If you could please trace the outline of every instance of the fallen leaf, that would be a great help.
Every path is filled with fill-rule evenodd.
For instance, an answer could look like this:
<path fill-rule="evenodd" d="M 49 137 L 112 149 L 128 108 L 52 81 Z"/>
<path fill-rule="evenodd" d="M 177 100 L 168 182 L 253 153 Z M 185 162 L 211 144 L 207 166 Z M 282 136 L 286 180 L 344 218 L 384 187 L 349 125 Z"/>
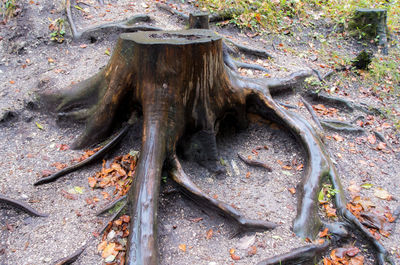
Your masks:
<path fill-rule="evenodd" d="M 64 151 L 70 149 L 69 145 L 65 144 L 60 144 L 59 146 L 59 150 L 62 151 Z"/>
<path fill-rule="evenodd" d="M 44 129 L 42 125 L 37 122 L 35 122 L 36 126 L 41 130 L 43 130 Z"/>
<path fill-rule="evenodd" d="M 333 136 L 333 137 L 336 141 L 341 142 L 345 139 L 341 136 L 337 134 L 336 134 L 334 135 Z"/>
<path fill-rule="evenodd" d="M 194 218 L 189 220 L 195 223 L 197 223 L 201 221 L 202 220 L 204 219 L 201 217 L 197 217 L 199 218 Z"/>
<path fill-rule="evenodd" d="M 338 216 L 336 214 L 336 209 L 332 208 L 329 204 L 324 204 L 324 206 L 327 217 L 334 217 Z"/>
<path fill-rule="evenodd" d="M 93 188 L 96 186 L 97 182 L 97 180 L 93 177 L 88 177 L 88 182 L 90 187 Z"/>
<path fill-rule="evenodd" d="M 106 258 L 111 255 L 115 255 L 115 257 L 118 253 L 118 252 L 114 250 L 116 243 L 112 242 L 108 244 L 107 244 L 103 251 L 102 252 L 102 257 L 105 258 Z"/>
<path fill-rule="evenodd" d="M 370 189 L 373 185 L 369 183 L 364 183 L 366 184 L 362 184 L 361 187 L 366 189 Z"/>
<path fill-rule="evenodd" d="M 319 232 L 318 236 L 321 238 L 324 237 L 328 236 L 329 229 L 327 228 L 326 227 L 323 231 Z"/>
<path fill-rule="evenodd" d="M 374 192 L 374 196 L 378 198 L 390 201 L 392 199 L 392 195 L 391 195 L 385 190 L 381 188 L 375 188 Z"/>
<path fill-rule="evenodd" d="M 356 256 L 358 257 L 354 257 L 350 259 L 349 265 L 363 265 L 364 263 L 364 257 L 362 256 Z"/>
<path fill-rule="evenodd" d="M 178 247 L 181 251 L 186 252 L 186 244 L 180 244 Z"/>
<path fill-rule="evenodd" d="M 348 187 L 348 189 L 350 192 L 351 193 L 354 195 L 355 195 L 359 193 L 361 189 L 360 186 L 359 186 L 354 183 Z"/>
<path fill-rule="evenodd" d="M 248 255 L 251 256 L 255 255 L 257 253 L 257 249 L 256 246 L 251 246 L 248 252 Z"/>
<path fill-rule="evenodd" d="M 296 193 L 296 189 L 292 187 L 293 188 L 288 188 L 288 189 L 291 194 L 295 194 Z"/>
<path fill-rule="evenodd" d="M 9 83 L 11 84 L 15 84 L 15 81 L 14 80 L 10 80 Z"/>
<path fill-rule="evenodd" d="M 106 248 L 107 242 L 108 241 L 103 241 L 98 245 L 97 249 L 99 252 L 103 250 L 104 250 L 105 246 Z"/>
<path fill-rule="evenodd" d="M 213 229 L 209 229 L 206 234 L 206 239 L 208 240 L 212 238 L 213 234 Z"/>

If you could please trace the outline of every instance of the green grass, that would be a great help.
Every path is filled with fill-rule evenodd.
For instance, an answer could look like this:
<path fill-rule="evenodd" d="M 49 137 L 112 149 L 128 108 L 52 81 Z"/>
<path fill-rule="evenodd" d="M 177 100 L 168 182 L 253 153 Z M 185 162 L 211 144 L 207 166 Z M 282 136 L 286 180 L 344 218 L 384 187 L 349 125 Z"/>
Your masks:
<path fill-rule="evenodd" d="M 17 0 L 0 0 L 0 17 L 4 20 L 6 21 L 10 18 L 14 16 L 16 11 L 18 7 L 17 2 Z"/>
<path fill-rule="evenodd" d="M 388 23 L 389 31 L 399 32 L 400 28 L 400 4 L 398 0 L 393 0 L 388 3 L 386 1 L 366 0 L 271 0 L 199 0 L 201 6 L 212 12 L 216 12 L 221 11 L 229 7 L 236 10 L 241 10 L 242 12 L 233 16 L 230 22 L 242 28 L 248 28 L 254 30 L 262 31 L 267 30 L 273 32 L 279 32 L 291 27 L 295 22 L 305 23 L 322 18 L 330 18 L 336 24 L 340 24 L 346 26 L 349 18 L 357 7 L 366 8 L 388 8 Z"/>

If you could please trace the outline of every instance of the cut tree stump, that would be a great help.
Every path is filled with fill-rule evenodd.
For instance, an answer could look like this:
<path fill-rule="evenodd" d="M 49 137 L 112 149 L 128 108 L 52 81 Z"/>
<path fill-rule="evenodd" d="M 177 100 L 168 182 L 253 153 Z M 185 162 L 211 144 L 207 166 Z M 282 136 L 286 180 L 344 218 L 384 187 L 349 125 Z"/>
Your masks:
<path fill-rule="evenodd" d="M 59 92 L 46 92 L 41 95 L 48 106 L 68 117 L 87 120 L 86 131 L 72 145 L 76 148 L 82 148 L 99 142 L 109 136 L 115 128 L 125 122 L 133 126 L 135 113 L 141 113 L 143 117 L 142 144 L 133 182 L 127 196 L 127 206 L 132 218 L 129 236 L 126 264 L 154 265 L 159 264 L 157 240 L 157 214 L 162 168 L 167 169 L 171 177 L 181 188 L 184 193 L 202 205 L 213 209 L 230 220 L 242 231 L 273 229 L 277 225 L 267 221 L 247 219 L 234 208 L 207 195 L 196 186 L 185 173 L 176 154 L 177 147 L 182 144 L 183 139 L 200 139 L 198 143 L 208 164 L 217 164 L 217 154 L 215 136 L 220 123 L 228 114 L 236 119 L 236 125 L 245 126 L 248 122 L 246 113 L 251 112 L 278 123 L 290 131 L 302 144 L 308 159 L 307 169 L 298 190 L 298 211 L 293 227 L 294 233 L 303 238 L 314 238 L 325 225 L 338 241 L 348 233 L 339 225 L 323 223 L 318 213 L 318 195 L 324 182 L 330 182 L 333 188 L 339 191 L 334 200 L 338 215 L 347 225 L 365 232 L 361 224 L 346 208 L 346 203 L 340 181 L 332 162 L 316 132 L 311 125 L 297 114 L 282 108 L 272 97 L 270 92 L 278 92 L 302 83 L 304 79 L 312 74 L 312 70 L 303 70 L 281 79 L 253 79 L 242 77 L 228 67 L 224 61 L 222 38 L 209 30 L 193 29 L 180 31 L 166 31 L 127 33 L 121 34 L 111 58 L 106 67 L 89 79 L 73 85 L 70 89 Z M 383 264 L 388 253 L 372 236 L 366 237 L 376 249 L 376 256 L 379 264 Z M 285 259 L 295 261 L 298 256 L 312 256 L 297 252 L 293 254 L 285 255 Z M 305 248 L 303 252 L 308 252 L 310 248 Z"/>
<path fill-rule="evenodd" d="M 360 31 L 366 35 L 366 37 L 374 39 L 374 38 L 378 38 L 378 45 L 381 46 L 383 54 L 387 54 L 387 9 L 367 8 L 359 8 L 356 9 L 353 17 L 349 25 L 350 28 L 355 30 Z"/>

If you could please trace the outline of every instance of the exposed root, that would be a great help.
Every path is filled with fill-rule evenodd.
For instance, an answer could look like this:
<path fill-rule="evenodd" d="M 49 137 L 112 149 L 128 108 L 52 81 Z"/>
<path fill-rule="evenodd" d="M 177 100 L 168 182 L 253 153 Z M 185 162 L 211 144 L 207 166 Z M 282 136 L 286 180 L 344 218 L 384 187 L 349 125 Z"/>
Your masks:
<path fill-rule="evenodd" d="M 313 109 L 310 103 L 309 103 L 302 97 L 301 96 L 301 100 L 306 108 L 309 112 L 311 114 L 312 118 L 317 125 L 320 130 L 323 131 L 322 125 L 321 124 L 317 115 Z"/>
<path fill-rule="evenodd" d="M 92 238 L 87 241 L 84 245 L 75 251 L 75 252 L 68 256 L 60 259 L 55 262 L 54 265 L 65 265 L 74 263 L 86 249 L 96 238 L 94 235 Z M 123 207 L 119 208 L 99 230 L 95 234 L 101 235 L 107 228 L 111 222 L 112 223 L 115 220 L 122 211 L 124 209 L 125 205 Z"/>
<path fill-rule="evenodd" d="M 244 11 L 244 10 L 229 8 L 224 8 L 224 9 L 218 12 L 211 13 L 210 16 L 210 22 L 216 22 L 228 20 L 232 19 L 234 16 L 242 14 Z"/>
<path fill-rule="evenodd" d="M 66 265 L 74 263 L 79 257 L 86 249 L 88 247 L 88 243 L 87 243 L 81 247 L 75 251 L 75 252 L 68 256 L 60 259 L 56 261 L 53 265 Z"/>
<path fill-rule="evenodd" d="M 13 207 L 23 211 L 28 214 L 32 216 L 43 217 L 47 217 L 48 215 L 49 214 L 42 213 L 36 210 L 27 204 L 18 200 L 13 199 L 8 197 L 1 194 L 0 195 L 0 203 L 5 203 L 5 204 Z"/>
<path fill-rule="evenodd" d="M 289 252 L 266 259 L 258 263 L 257 265 L 280 265 L 301 264 L 318 264 L 318 258 L 326 251 L 327 251 L 330 245 L 329 242 L 325 242 L 319 245 L 314 244 L 290 250 Z"/>
<path fill-rule="evenodd" d="M 125 207 L 127 203 L 126 198 L 128 197 L 125 195 L 115 200 L 104 207 L 95 214 L 98 216 L 102 215 L 112 210 L 114 210 L 114 208 L 118 208 L 115 210 L 119 211 L 118 210 Z"/>
<path fill-rule="evenodd" d="M 352 112 L 355 108 L 356 109 L 365 113 L 369 115 L 380 115 L 384 117 L 386 117 L 385 113 L 379 109 L 375 107 L 369 106 L 363 103 L 357 104 L 353 102 L 349 101 L 345 99 L 333 96 L 326 95 L 322 93 L 319 93 L 311 91 L 307 91 L 306 95 L 310 97 L 315 100 L 326 102 L 330 104 L 333 104 L 338 106 L 343 107 Z"/>
<path fill-rule="evenodd" d="M 288 76 L 289 77 L 283 78 L 277 78 L 261 79 L 259 80 L 263 82 L 263 87 L 268 87 L 269 92 L 272 94 L 280 93 L 289 89 L 293 89 L 302 84 L 306 78 L 312 75 L 312 71 L 310 70 L 302 70 L 293 73 Z"/>
<path fill-rule="evenodd" d="M 298 107 L 293 105 L 289 104 L 276 100 L 277 103 L 282 106 L 286 108 L 293 109 L 298 109 Z"/>
<path fill-rule="evenodd" d="M 245 54 L 263 58 L 268 59 L 272 58 L 274 57 L 267 52 L 267 51 L 259 49 L 255 49 L 248 47 L 244 46 L 233 41 L 228 39 L 224 39 L 232 45 L 239 51 L 245 53 Z"/>
<path fill-rule="evenodd" d="M 239 153 L 238 152 L 238 157 L 245 163 L 251 166 L 261 167 L 267 169 L 267 171 L 272 172 L 272 168 L 270 166 L 263 162 L 259 160 L 254 159 L 250 159 L 244 156 Z"/>
<path fill-rule="evenodd" d="M 349 123 L 341 121 L 335 120 L 321 120 L 321 125 L 328 129 L 330 129 L 336 131 L 351 133 L 365 133 L 365 131 L 363 128 L 355 126 Z"/>
<path fill-rule="evenodd" d="M 160 3 L 156 3 L 156 6 L 160 9 L 168 12 L 172 14 L 177 16 L 185 21 L 189 21 L 189 16 L 165 4 Z"/>
<path fill-rule="evenodd" d="M 128 123 L 114 138 L 101 149 L 97 152 L 91 156 L 84 160 L 74 165 L 65 168 L 47 177 L 41 179 L 34 183 L 35 187 L 36 186 L 48 183 L 53 182 L 65 175 L 75 171 L 82 168 L 87 165 L 96 161 L 100 159 L 111 150 L 117 144 L 121 141 L 127 132 L 128 132 L 132 125 Z"/>
<path fill-rule="evenodd" d="M 139 14 L 126 19 L 120 21 L 107 23 L 96 26 L 90 27 L 82 31 L 78 31 L 73 19 L 71 9 L 71 5 L 70 0 L 66 0 L 65 6 L 66 10 L 67 18 L 70 25 L 73 37 L 74 40 L 83 39 L 90 39 L 96 36 L 101 33 L 106 33 L 110 32 L 115 33 L 129 32 L 142 31 L 152 31 L 163 30 L 156 27 L 141 25 L 135 25 L 136 23 L 141 22 L 149 22 L 151 18 L 147 15 L 143 15 Z"/>
<path fill-rule="evenodd" d="M 244 218 L 238 211 L 231 206 L 223 202 L 217 200 L 204 193 L 200 188 L 195 185 L 185 173 L 182 168 L 178 160 L 175 156 L 171 161 L 172 165 L 172 168 L 169 172 L 173 180 L 182 188 L 182 192 L 196 203 L 198 203 L 205 207 L 210 208 L 214 210 L 223 216 L 232 221 L 238 225 L 240 231 L 260 231 L 268 229 L 273 229 L 277 227 L 275 223 L 259 220 L 253 220 Z"/>
<path fill-rule="evenodd" d="M 234 62 L 238 68 L 243 68 L 256 70 L 261 71 L 268 73 L 269 71 L 269 70 L 259 65 L 246 63 L 237 61 Z"/>

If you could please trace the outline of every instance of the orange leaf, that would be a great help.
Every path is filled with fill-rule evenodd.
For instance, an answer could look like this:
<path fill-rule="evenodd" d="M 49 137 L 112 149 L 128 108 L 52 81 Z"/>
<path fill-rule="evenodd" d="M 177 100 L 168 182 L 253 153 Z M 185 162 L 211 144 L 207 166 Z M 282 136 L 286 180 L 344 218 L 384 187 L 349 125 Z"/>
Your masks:
<path fill-rule="evenodd" d="M 209 229 L 206 234 L 206 239 L 208 240 L 212 238 L 213 234 L 213 229 Z"/>
<path fill-rule="evenodd" d="M 186 252 L 186 244 L 180 244 L 178 247 L 181 251 Z"/>
<path fill-rule="evenodd" d="M 112 242 L 108 244 L 107 245 L 102 252 L 102 256 L 103 258 L 107 258 L 108 256 L 112 255 L 116 256 L 118 253 L 118 252 L 114 250 L 116 243 Z"/>
<path fill-rule="evenodd" d="M 327 228 L 326 227 L 323 231 L 319 232 L 318 236 L 319 234 L 319 237 L 323 238 L 321 237 L 326 237 L 328 235 L 329 229 Z"/>
<path fill-rule="evenodd" d="M 288 189 L 291 194 L 295 194 L 296 193 L 296 189 L 292 187 L 293 188 L 288 188 Z"/>
<path fill-rule="evenodd" d="M 248 252 L 249 256 L 252 256 L 256 254 L 257 253 L 257 249 L 256 246 L 251 246 L 249 251 Z"/>
<path fill-rule="evenodd" d="M 234 260 L 237 260 L 235 261 L 242 259 L 240 257 L 234 254 L 231 254 L 231 258 Z"/>
<path fill-rule="evenodd" d="M 90 187 L 93 188 L 96 186 L 97 180 L 93 177 L 88 177 L 88 182 Z"/>
<path fill-rule="evenodd" d="M 358 256 L 351 258 L 349 264 L 350 265 L 363 265 L 364 263 L 364 257 L 362 256 Z"/>
<path fill-rule="evenodd" d="M 14 80 L 10 80 L 9 83 L 11 84 L 15 84 L 15 81 Z"/>

